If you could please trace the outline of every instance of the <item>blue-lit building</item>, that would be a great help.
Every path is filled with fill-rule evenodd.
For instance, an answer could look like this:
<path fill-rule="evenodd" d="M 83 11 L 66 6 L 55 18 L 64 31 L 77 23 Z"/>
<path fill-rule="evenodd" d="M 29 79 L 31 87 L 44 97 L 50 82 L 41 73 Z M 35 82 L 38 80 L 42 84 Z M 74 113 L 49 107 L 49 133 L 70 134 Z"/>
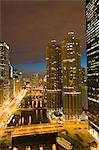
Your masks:
<path fill-rule="evenodd" d="M 89 120 L 90 130 L 93 135 L 99 140 L 99 0 L 87 0 L 86 3 L 86 30 L 87 54 L 87 61 L 88 71 L 87 69 L 88 75 L 88 104 L 89 116 Z"/>

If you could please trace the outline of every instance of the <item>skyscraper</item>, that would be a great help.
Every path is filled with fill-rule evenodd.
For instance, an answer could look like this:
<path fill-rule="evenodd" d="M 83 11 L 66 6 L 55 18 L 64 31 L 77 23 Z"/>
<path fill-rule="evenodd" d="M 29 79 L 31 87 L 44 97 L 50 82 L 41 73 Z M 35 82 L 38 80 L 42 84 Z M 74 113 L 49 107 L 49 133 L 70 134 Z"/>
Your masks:
<path fill-rule="evenodd" d="M 9 95 L 10 99 L 13 99 L 14 97 L 14 83 L 13 72 L 13 68 L 11 64 L 10 63 L 9 61 Z"/>
<path fill-rule="evenodd" d="M 99 141 L 99 0 L 87 0 L 86 3 L 86 39 L 87 45 L 87 61 L 88 71 L 87 69 L 88 77 L 88 95 L 89 119 L 89 125 L 92 127 L 90 131 L 94 132 L 93 133 L 98 139 Z"/>
<path fill-rule="evenodd" d="M 81 61 L 80 63 L 81 50 L 80 46 L 79 41 L 76 37 L 74 32 L 68 32 L 68 33 L 65 37 L 63 41 L 62 40 L 61 45 L 62 51 L 61 49 L 62 63 L 61 61 L 62 66 L 63 90 L 63 106 L 64 112 L 66 116 L 66 118 L 71 119 L 76 117 L 76 118 L 81 114 L 82 106 L 81 94 L 80 87 L 80 75 Z"/>
<path fill-rule="evenodd" d="M 0 103 L 2 106 L 3 101 L 8 100 L 9 96 L 8 82 L 9 78 L 9 47 L 5 42 L 1 42 L 3 43 L 0 43 L 0 89 L 1 87 L 0 92 L 1 90 L 0 95 Z"/>
<path fill-rule="evenodd" d="M 18 71 L 20 70 L 14 69 L 13 70 L 13 75 L 14 85 L 13 83 L 14 89 L 14 97 L 18 95 L 18 94 L 22 89 L 22 83 L 23 81 L 22 76 L 22 72 Z"/>
<path fill-rule="evenodd" d="M 49 109 L 53 109 L 55 110 L 60 107 L 62 106 L 62 97 L 61 92 L 62 94 L 61 78 L 61 49 L 59 45 L 57 44 L 56 40 L 51 40 L 50 44 L 49 45 L 46 49 L 46 63 L 47 79 L 47 95 L 48 107 Z"/>

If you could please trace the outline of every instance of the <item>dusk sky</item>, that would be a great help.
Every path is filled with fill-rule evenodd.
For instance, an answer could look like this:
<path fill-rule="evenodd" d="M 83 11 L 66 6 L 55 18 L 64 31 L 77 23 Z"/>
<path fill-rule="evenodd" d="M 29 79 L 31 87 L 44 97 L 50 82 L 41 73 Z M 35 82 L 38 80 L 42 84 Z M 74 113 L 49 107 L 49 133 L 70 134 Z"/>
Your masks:
<path fill-rule="evenodd" d="M 63 0 L 58 1 L 54 0 L 53 1 L 49 0 L 41 1 L 43 0 L 22 0 L 24 1 L 18 0 L 10 0 L 2 0 L 1 5 L 1 30 L 2 32 L 1 37 L 1 41 L 5 41 L 10 47 L 10 59 L 12 64 L 21 70 L 26 73 L 40 72 L 41 73 L 45 71 L 45 51 L 46 47 L 51 39 L 56 39 L 60 43 L 64 37 L 65 34 L 69 31 L 75 31 L 75 32 L 77 36 L 80 40 L 82 48 L 82 55 L 81 59 L 83 68 L 84 67 L 86 67 L 86 58 L 85 37 L 85 4 L 84 0 Z"/>

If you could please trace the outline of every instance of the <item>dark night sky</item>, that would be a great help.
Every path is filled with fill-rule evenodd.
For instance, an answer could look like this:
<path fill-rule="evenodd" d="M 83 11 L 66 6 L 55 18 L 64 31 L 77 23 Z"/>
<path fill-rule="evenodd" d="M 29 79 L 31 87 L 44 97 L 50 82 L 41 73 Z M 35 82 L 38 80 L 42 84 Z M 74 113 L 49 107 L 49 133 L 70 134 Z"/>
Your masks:
<path fill-rule="evenodd" d="M 64 38 L 64 34 L 71 30 L 75 31 L 81 42 L 82 50 L 82 66 L 86 66 L 85 45 L 85 4 L 84 0 L 66 0 L 62 1 L 62 0 L 58 1 L 52 0 L 54 1 L 48 0 L 43 1 L 41 0 L 37 1 L 29 0 L 12 0 L 14 1 L 6 0 L 2 0 L 1 5 L 1 21 L 2 29 L 1 27 L 2 35 L 2 41 L 6 41 L 10 46 L 10 58 L 12 65 L 13 63 L 17 67 L 23 71 L 28 72 L 37 72 L 39 71 L 43 72 L 45 68 L 45 49 L 49 42 L 52 38 L 56 38 L 59 42 L 60 41 Z"/>

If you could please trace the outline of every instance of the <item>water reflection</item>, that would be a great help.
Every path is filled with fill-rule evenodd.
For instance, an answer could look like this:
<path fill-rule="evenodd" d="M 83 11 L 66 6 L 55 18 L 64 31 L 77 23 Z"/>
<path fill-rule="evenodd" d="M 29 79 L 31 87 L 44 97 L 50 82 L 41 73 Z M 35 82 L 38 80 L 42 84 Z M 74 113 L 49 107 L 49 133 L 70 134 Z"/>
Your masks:
<path fill-rule="evenodd" d="M 56 144 L 56 138 L 57 134 L 43 134 L 45 135 L 30 136 L 26 137 L 14 138 L 12 142 L 13 148 L 13 150 L 59 150 L 59 149 Z"/>

